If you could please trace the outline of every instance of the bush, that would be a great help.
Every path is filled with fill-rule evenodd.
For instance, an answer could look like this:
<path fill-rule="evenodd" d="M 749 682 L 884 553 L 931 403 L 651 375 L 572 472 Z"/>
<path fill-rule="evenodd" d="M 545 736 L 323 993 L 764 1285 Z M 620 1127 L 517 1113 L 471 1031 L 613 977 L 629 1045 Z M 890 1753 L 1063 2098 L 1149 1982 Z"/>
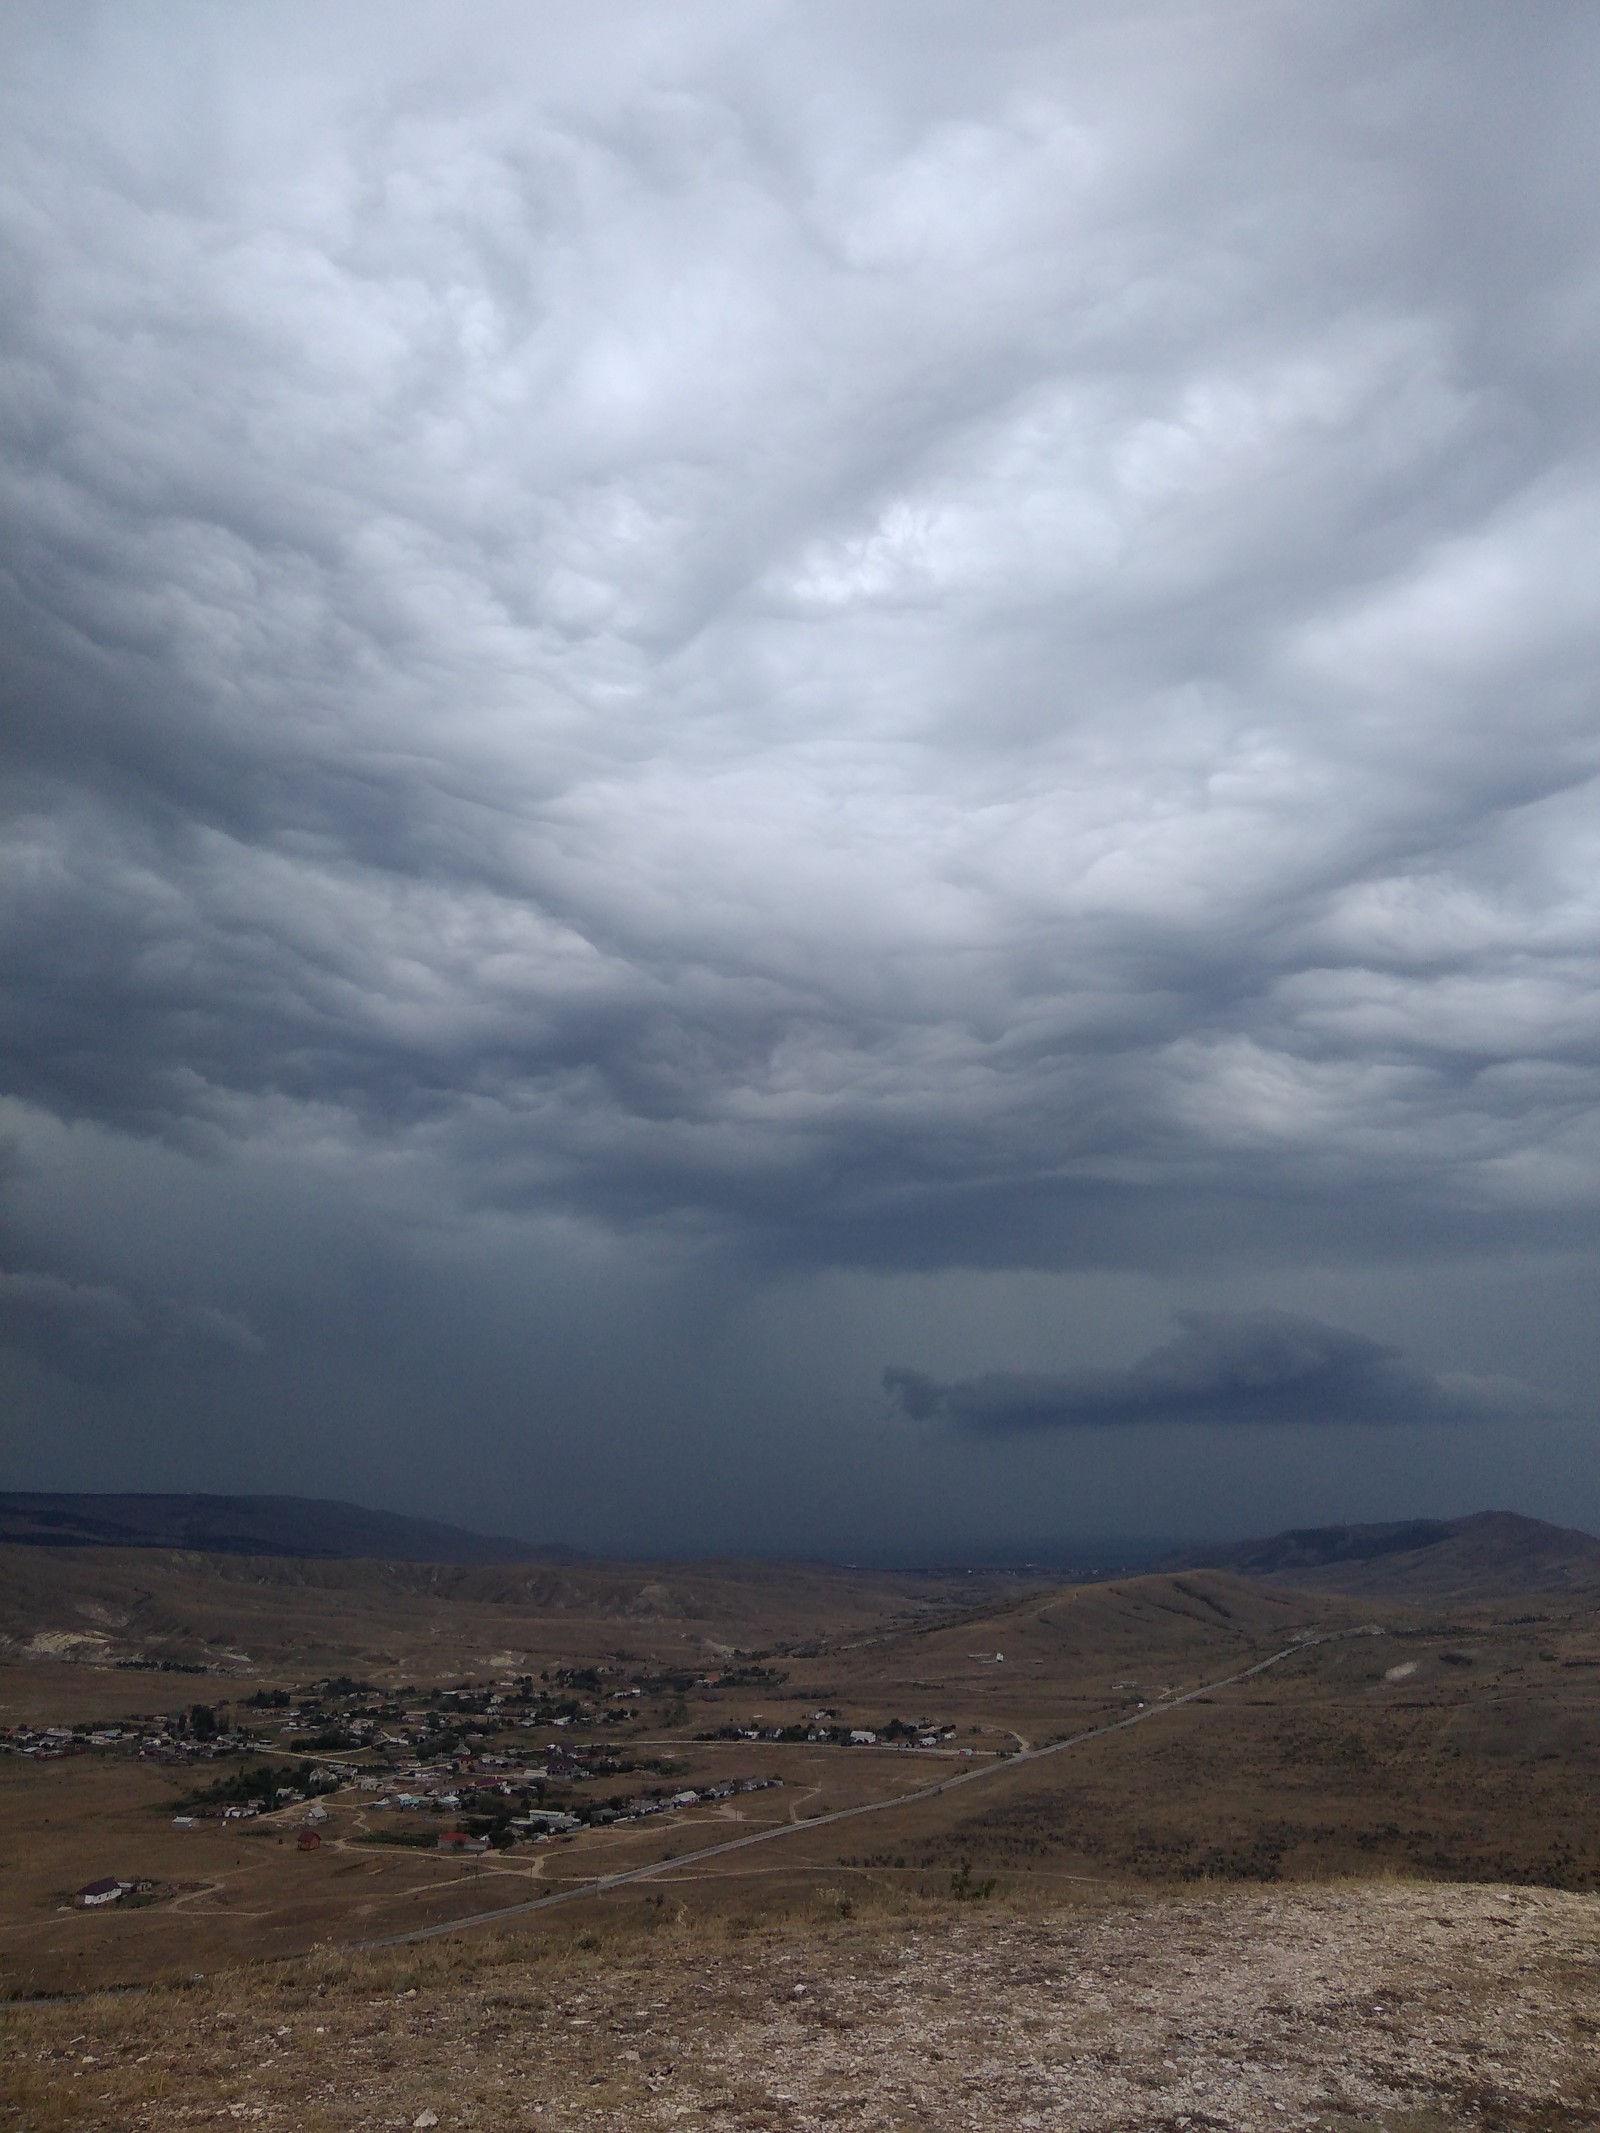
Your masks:
<path fill-rule="evenodd" d="M 951 1894 L 957 1901 L 979 1901 L 988 1899 L 992 1895 L 996 1885 L 995 1877 L 991 1876 L 980 1882 L 974 1880 L 972 1873 L 972 1861 L 968 1859 L 962 1861 L 951 1877 Z"/>

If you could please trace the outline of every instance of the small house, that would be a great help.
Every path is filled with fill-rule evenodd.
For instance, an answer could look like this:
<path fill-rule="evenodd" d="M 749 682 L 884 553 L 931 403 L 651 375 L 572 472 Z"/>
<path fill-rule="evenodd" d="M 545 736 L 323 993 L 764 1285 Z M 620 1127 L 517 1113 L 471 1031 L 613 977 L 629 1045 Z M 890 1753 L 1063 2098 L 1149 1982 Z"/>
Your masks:
<path fill-rule="evenodd" d="M 320 1834 L 314 1829 L 304 1826 L 297 1834 L 297 1848 L 305 1854 L 320 1848 L 322 1841 Z"/>
<path fill-rule="evenodd" d="M 461 1831 L 442 1831 L 437 1838 L 437 1850 L 456 1855 L 482 1853 L 488 1849 L 488 1839 L 475 1837 Z"/>
<path fill-rule="evenodd" d="M 131 1885 L 123 1882 L 114 1877 L 106 1877 L 86 1884 L 75 1893 L 73 1900 L 75 1905 L 81 1908 L 99 1907 L 119 1900 Z"/>

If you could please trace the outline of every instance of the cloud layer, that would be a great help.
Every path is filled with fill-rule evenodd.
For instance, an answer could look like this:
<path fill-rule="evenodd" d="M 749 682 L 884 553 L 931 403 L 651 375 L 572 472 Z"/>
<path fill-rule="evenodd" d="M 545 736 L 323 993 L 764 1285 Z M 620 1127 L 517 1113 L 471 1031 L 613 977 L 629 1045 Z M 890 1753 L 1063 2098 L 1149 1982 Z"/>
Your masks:
<path fill-rule="evenodd" d="M 743 1501 L 792 1497 L 825 1413 L 868 1460 L 881 1357 L 914 1359 L 900 1392 L 974 1426 L 937 1433 L 954 1501 L 994 1472 L 1030 1507 L 1055 1439 L 987 1428 L 981 1366 L 1137 1355 L 1175 1302 L 1236 1309 L 1245 1331 L 1183 1334 L 1172 1370 L 1308 1352 L 1255 1409 L 1453 1413 L 1468 1397 L 1361 1343 L 1379 1335 L 1437 1366 L 1590 1381 L 1600 1121 L 1600 369 L 1592 142 L 1600 18 L 1573 0 L 1145 4 L 639 0 L 60 5 L 16 0 L 0 89 L 0 1122 L 23 1150 L 0 1205 L 0 1320 L 44 1414 L 100 1412 L 109 1442 L 189 1430 L 193 1447 L 343 1446 L 335 1493 L 386 1469 L 392 1415 L 414 1411 L 419 1474 L 450 1416 L 498 1414 L 540 1483 L 570 1451 L 576 1517 L 635 1471 L 645 1520 L 676 1486 L 692 1516 L 751 1438 Z M 1565 1256 L 1559 1311 L 1529 1283 L 1518 1349 L 1502 1315 L 1460 1302 L 1421 1333 L 1393 1312 L 1379 1268 L 1421 1271 L 1464 1298 L 1469 1258 L 1513 1282 L 1532 1251 Z M 1146 1366 L 1039 1395 L 1050 1415 L 1205 1402 Z M 207 1310 L 260 1333 L 230 1406 L 201 1358 L 248 1351 L 195 1331 Z M 1263 1302 L 1365 1333 L 1262 1330 Z M 497 1472 L 485 1422 L 455 1471 Z"/>
<path fill-rule="evenodd" d="M 916 1421 L 938 1420 L 975 1433 L 1118 1427 L 1140 1424 L 1376 1425 L 1480 1422 L 1534 1417 L 1549 1411 L 1549 1402 L 1514 1380 L 1457 1374 L 1433 1375 L 1405 1363 L 1396 1349 L 1312 1318 L 1272 1310 L 1250 1314 L 1182 1312 L 1179 1334 L 1127 1369 L 1042 1373 L 997 1372 L 946 1384 L 911 1369 L 893 1366 L 884 1372 L 884 1387 L 903 1414 Z"/>
<path fill-rule="evenodd" d="M 1595 72 L 1592 17 L 1339 6 L 1263 21 L 1231 10 L 1004 10 L 998 36 L 949 9 L 920 58 L 897 10 L 773 9 L 756 26 L 688 9 L 626 51 L 649 11 L 605 10 L 597 43 L 550 14 L 481 11 L 482 49 L 434 11 L 354 14 L 329 49 L 200 7 L 186 58 L 141 15 L 34 16 L 6 113 L 9 390 L 0 419 L 9 752 L 4 1036 L 14 1094 L 147 1133 L 403 1135 L 437 1150 L 464 1192 L 621 1218 L 693 1213 L 817 1255 L 1034 1257 L 1085 1198 L 1224 1189 L 1492 1210 L 1594 1204 L 1597 985 L 1595 289 L 1574 112 Z"/>

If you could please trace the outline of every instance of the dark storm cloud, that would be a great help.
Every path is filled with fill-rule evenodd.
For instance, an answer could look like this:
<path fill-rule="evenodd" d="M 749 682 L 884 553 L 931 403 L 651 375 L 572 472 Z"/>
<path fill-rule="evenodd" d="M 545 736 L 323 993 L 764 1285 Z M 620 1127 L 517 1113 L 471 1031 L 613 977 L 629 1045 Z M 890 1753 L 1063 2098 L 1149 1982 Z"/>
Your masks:
<path fill-rule="evenodd" d="M 22 1268 L 0 1271 L 0 1345 L 20 1349 L 72 1377 L 121 1375 L 142 1362 L 223 1360 L 258 1351 L 262 1344 L 245 1319 L 215 1307 L 131 1294 L 114 1284 L 75 1281 L 56 1273 Z"/>
<path fill-rule="evenodd" d="M 1034 1374 L 999 1372 L 945 1384 L 912 1369 L 894 1366 L 884 1372 L 884 1387 L 897 1407 L 914 1421 L 939 1420 L 973 1432 L 1009 1432 L 1156 1424 L 1260 1423 L 1281 1426 L 1484 1422 L 1546 1413 L 1549 1405 L 1534 1391 L 1513 1381 L 1455 1374 L 1439 1377 L 1405 1364 L 1398 1350 L 1317 1320 L 1277 1311 L 1249 1314 L 1179 1313 L 1180 1333 L 1127 1369 Z"/>
<path fill-rule="evenodd" d="M 1325 1235 L 1587 1216 L 1600 1183 L 1594 709 L 1600 540 L 1590 128 L 1600 30 L 1587 10 L 1349 6 L 850 9 L 358 9 L 20 10 L 10 32 L 0 448 L 7 751 L 3 1040 L 10 1094 L 43 1111 L 200 1146 L 318 1146 L 416 1163 L 428 1205 L 559 1206 L 607 1223 L 680 1218 L 782 1255 L 922 1264 L 1168 1256 L 1199 1208 L 1249 1253 L 1294 1209 L 1316 1208 Z"/>

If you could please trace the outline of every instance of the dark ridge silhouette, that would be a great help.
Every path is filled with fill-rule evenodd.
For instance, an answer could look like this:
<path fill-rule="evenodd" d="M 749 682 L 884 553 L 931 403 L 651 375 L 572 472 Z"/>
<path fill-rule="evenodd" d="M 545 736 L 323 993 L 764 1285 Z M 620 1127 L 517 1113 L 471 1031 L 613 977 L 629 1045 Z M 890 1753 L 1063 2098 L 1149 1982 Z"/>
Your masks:
<path fill-rule="evenodd" d="M 0 1543 L 58 1547 L 104 1547 L 189 1550 L 212 1553 L 333 1560 L 365 1559 L 479 1565 L 533 1561 L 577 1561 L 577 1551 L 503 1536 L 483 1535 L 442 1522 L 371 1510 L 348 1502 L 291 1496 L 125 1493 L 0 1492 Z"/>

